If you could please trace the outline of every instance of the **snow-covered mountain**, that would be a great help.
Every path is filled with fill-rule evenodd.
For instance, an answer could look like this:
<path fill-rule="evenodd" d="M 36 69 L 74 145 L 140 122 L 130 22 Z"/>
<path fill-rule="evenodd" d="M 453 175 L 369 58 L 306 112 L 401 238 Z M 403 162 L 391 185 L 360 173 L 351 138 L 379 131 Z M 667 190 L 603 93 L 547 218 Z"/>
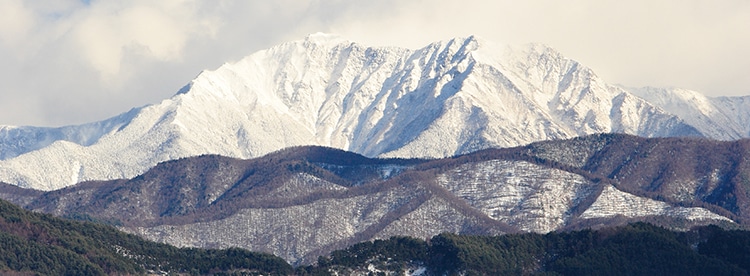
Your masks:
<path fill-rule="evenodd" d="M 370 47 L 325 34 L 313 34 L 303 40 L 286 43 L 253 54 L 237 62 L 226 64 L 213 71 L 204 71 L 174 96 L 159 103 L 134 109 L 119 116 L 99 122 L 62 128 L 0 127 L 0 180 L 21 186 L 49 190 L 68 186 L 84 180 L 130 178 L 165 160 L 211 153 L 233 157 L 250 158 L 294 145 L 324 145 L 348 150 L 372 157 L 445 157 L 491 147 L 515 146 L 542 140 L 569 138 L 592 133 L 615 132 L 646 136 L 705 136 L 722 139 L 745 137 L 748 133 L 739 121 L 724 125 L 728 130 L 711 128 L 712 116 L 702 125 L 669 110 L 668 104 L 653 104 L 619 87 L 607 84 L 590 69 L 546 46 L 535 44 L 518 47 L 497 45 L 472 37 L 437 42 L 416 50 L 388 47 Z M 746 108 L 729 98 L 725 107 Z"/>
<path fill-rule="evenodd" d="M 687 123 L 699 129 L 705 136 L 722 140 L 732 140 L 750 137 L 750 104 L 750 96 L 740 97 L 720 97 L 712 98 L 695 91 L 676 88 L 663 88 L 645 87 L 643 88 L 624 88 L 630 92 L 646 100 L 650 103 L 670 113 L 678 116 Z"/>

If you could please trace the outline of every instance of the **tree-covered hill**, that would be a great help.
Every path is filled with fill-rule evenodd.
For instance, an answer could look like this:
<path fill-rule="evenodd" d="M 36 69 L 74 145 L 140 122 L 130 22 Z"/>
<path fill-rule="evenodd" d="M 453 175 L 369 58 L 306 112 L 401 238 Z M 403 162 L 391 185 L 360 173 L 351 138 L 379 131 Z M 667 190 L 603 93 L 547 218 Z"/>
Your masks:
<path fill-rule="evenodd" d="M 280 258 L 269 254 L 251 252 L 243 249 L 212 250 L 208 249 L 182 248 L 147 241 L 105 225 L 56 218 L 50 215 L 27 211 L 0 199 L 0 274 L 11 273 L 41 275 L 136 275 L 154 273 L 241 275 L 379 275 L 393 273 L 421 273 L 425 275 L 732 275 L 748 275 L 750 270 L 750 232 L 724 229 L 715 226 L 699 227 L 687 232 L 678 232 L 645 223 L 638 223 L 620 227 L 564 232 L 512 234 L 496 236 L 476 236 L 445 233 L 433 237 L 427 241 L 408 237 L 397 237 L 360 243 L 319 258 L 317 265 L 294 268 Z"/>
<path fill-rule="evenodd" d="M 149 272 L 166 272 L 196 274 L 205 274 L 225 272 L 230 273 L 287 275 L 292 273 L 292 267 L 283 260 L 270 254 L 256 253 L 241 249 L 213 250 L 205 249 L 183 248 L 147 241 L 134 235 L 121 232 L 112 227 L 99 224 L 62 219 L 47 215 L 24 210 L 4 200 L 0 200 L 0 273 L 21 272 L 42 275 L 112 275 L 145 274 Z"/>
<path fill-rule="evenodd" d="M 681 230 L 704 224 L 750 229 L 750 139 L 727 142 L 688 138 L 645 138 L 619 134 L 599 134 L 567 140 L 546 141 L 515 148 L 489 149 L 443 159 L 374 159 L 342 150 L 320 147 L 292 147 L 257 158 L 244 160 L 214 155 L 199 156 L 164 162 L 135 178 L 109 181 L 92 181 L 50 192 L 28 190 L 0 182 L 0 197 L 28 209 L 67 218 L 107 223 L 150 240 L 182 247 L 218 248 L 235 247 L 274 254 L 294 265 L 312 264 L 322 255 L 362 242 L 402 235 L 425 240 L 444 232 L 469 235 L 495 235 L 507 233 L 564 231 L 619 226 L 639 221 Z"/>
<path fill-rule="evenodd" d="M 750 232 L 724 230 L 715 226 L 700 227 L 687 232 L 677 232 L 645 223 L 637 223 L 621 227 L 542 234 L 531 233 L 494 236 L 474 236 L 443 233 L 427 241 L 405 237 L 399 237 L 356 244 L 344 250 L 335 251 L 327 257 L 321 257 L 316 265 L 297 268 L 300 275 L 358 275 L 362 273 L 384 274 L 420 271 L 426 275 L 747 275 L 750 270 Z"/>

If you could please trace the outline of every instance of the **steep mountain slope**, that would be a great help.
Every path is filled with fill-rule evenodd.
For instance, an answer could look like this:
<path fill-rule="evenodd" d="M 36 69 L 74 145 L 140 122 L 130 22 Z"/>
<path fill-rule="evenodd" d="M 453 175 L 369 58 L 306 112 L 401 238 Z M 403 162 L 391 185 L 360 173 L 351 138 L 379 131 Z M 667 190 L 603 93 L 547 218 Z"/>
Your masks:
<path fill-rule="evenodd" d="M 748 188 L 739 183 L 746 175 L 744 159 L 750 152 L 743 150 L 748 141 L 720 142 L 698 139 L 648 139 L 622 135 L 595 135 L 576 139 L 535 143 L 524 147 L 484 150 L 465 155 L 435 160 L 407 159 L 374 159 L 332 148 L 312 147 L 294 147 L 253 159 L 243 160 L 211 155 L 187 158 L 161 163 L 144 174 L 132 179 L 101 182 L 87 182 L 52 192 L 31 192 L 9 185 L 0 185 L 0 195 L 33 210 L 69 217 L 92 219 L 117 224 L 123 229 L 151 239 L 180 246 L 217 247 L 241 247 L 275 254 L 293 263 L 308 263 L 329 252 L 362 241 L 399 235 L 427 238 L 443 232 L 474 234 L 497 234 L 529 231 L 543 233 L 556 230 L 606 225 L 619 225 L 632 221 L 648 221 L 682 229 L 693 225 L 746 223 L 750 205 L 746 205 Z M 678 160 L 662 154 L 670 150 L 682 152 Z M 681 193 L 686 189 L 694 189 L 695 193 Z"/>
<path fill-rule="evenodd" d="M 216 154 L 239 158 L 256 157 L 286 147 L 300 145 L 322 145 L 348 150 L 371 157 L 446 157 L 492 147 L 516 146 L 542 140 L 568 138 L 592 133 L 615 132 L 646 136 L 700 136 L 717 134 L 686 123 L 680 118 L 598 78 L 593 71 L 545 46 L 533 44 L 521 47 L 500 46 L 472 37 L 436 42 L 418 50 L 368 47 L 330 35 L 316 34 L 301 41 L 289 42 L 253 54 L 237 62 L 224 65 L 214 71 L 204 71 L 174 96 L 157 104 L 137 108 L 114 118 L 86 125 L 58 128 L 0 127 L 0 181 L 37 189 L 50 190 L 72 185 L 81 181 L 131 178 L 162 161 L 204 154 Z"/>

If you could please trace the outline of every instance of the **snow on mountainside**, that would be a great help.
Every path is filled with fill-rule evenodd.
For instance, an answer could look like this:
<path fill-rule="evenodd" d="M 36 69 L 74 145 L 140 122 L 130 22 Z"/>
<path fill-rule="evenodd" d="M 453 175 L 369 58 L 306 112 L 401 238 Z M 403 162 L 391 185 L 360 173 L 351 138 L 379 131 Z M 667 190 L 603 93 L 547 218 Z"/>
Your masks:
<path fill-rule="evenodd" d="M 713 98 L 707 97 L 699 92 L 675 88 L 660 88 L 647 87 L 643 88 L 624 88 L 630 92 L 669 112 L 678 116 L 691 125 L 697 128 L 708 137 L 723 140 L 731 140 L 744 138 L 750 136 L 750 124 L 746 124 L 750 119 L 750 97 L 721 97 Z"/>
<path fill-rule="evenodd" d="M 134 176 L 162 161 L 210 153 L 242 158 L 256 157 L 285 147 L 300 145 L 324 145 L 348 150 L 369 156 L 416 157 L 445 157 L 491 147 L 515 146 L 542 140 L 568 138 L 591 133 L 616 132 L 647 136 L 704 136 L 725 139 L 719 132 L 676 116 L 618 87 L 607 84 L 586 67 L 543 45 L 533 44 L 521 47 L 500 46 L 472 37 L 436 42 L 417 50 L 389 47 L 367 47 L 332 35 L 314 34 L 304 40 L 285 43 L 253 54 L 237 62 L 226 64 L 213 71 L 204 71 L 174 96 L 159 103 L 139 108 L 102 122 L 58 128 L 0 127 L 0 180 L 21 186 L 49 190 L 68 186 L 84 180 L 127 178 Z"/>

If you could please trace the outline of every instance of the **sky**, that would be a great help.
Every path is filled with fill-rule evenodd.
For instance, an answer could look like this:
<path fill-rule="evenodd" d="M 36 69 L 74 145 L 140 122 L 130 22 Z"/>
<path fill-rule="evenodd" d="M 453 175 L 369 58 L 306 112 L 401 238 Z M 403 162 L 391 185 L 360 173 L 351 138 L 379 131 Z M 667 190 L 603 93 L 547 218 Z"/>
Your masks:
<path fill-rule="evenodd" d="M 496 43 L 518 45 L 532 42 L 546 44 L 589 67 L 607 82 L 635 87 L 646 86 L 687 88 L 711 96 L 750 96 L 750 1 L 746 0 L 470 0 L 182 0 L 26 0 L 0 0 L 0 125 L 59 126 L 97 121 L 170 97 L 203 70 L 213 70 L 225 63 L 235 61 L 254 52 L 288 41 L 304 39 L 307 34 L 318 32 L 333 33 L 365 45 L 420 48 L 432 42 L 473 35 Z"/>

